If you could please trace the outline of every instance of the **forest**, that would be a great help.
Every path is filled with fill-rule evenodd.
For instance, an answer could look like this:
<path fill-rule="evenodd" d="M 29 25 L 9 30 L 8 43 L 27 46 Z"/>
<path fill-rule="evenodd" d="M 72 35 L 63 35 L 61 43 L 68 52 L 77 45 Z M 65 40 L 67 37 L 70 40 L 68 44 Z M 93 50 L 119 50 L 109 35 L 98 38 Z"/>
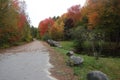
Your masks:
<path fill-rule="evenodd" d="M 52 17 L 52 18 L 50 17 L 43 20 L 39 23 L 38 29 L 40 36 L 41 39 L 45 40 L 52 39 L 58 41 L 73 41 L 74 43 L 74 51 L 78 53 L 83 54 L 91 55 L 99 57 L 99 55 L 103 56 L 107 56 L 120 57 L 120 22 L 119 24 L 120 18 L 120 0 L 87 0 L 85 5 L 82 7 L 79 5 L 74 5 L 69 8 L 66 13 L 65 12 L 62 16 Z"/>

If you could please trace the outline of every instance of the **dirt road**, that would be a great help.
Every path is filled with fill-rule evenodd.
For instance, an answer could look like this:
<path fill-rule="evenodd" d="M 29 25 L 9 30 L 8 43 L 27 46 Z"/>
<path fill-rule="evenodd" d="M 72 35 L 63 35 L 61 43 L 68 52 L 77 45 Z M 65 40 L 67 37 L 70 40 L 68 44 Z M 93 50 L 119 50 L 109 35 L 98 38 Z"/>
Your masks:
<path fill-rule="evenodd" d="M 53 67 L 49 62 L 49 53 L 47 49 L 44 45 L 42 45 L 40 41 L 35 40 L 35 41 L 32 42 L 28 44 L 16 47 L 14 47 L 9 49 L 3 50 L 5 51 L 0 52 L 0 80 L 56 80 L 56 79 L 50 76 L 50 74 L 49 69 Z"/>

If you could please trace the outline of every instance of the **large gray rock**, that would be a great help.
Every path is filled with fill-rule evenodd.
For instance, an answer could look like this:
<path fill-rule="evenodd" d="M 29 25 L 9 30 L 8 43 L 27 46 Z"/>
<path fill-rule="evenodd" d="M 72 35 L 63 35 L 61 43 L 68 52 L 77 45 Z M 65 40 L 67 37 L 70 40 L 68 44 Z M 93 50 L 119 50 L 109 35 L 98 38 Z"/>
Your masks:
<path fill-rule="evenodd" d="M 59 42 L 49 39 L 48 38 L 47 43 L 51 45 L 50 46 L 58 47 L 62 47 Z"/>
<path fill-rule="evenodd" d="M 53 44 L 53 40 L 48 39 L 47 42 L 50 46 L 51 46 L 55 45 Z"/>
<path fill-rule="evenodd" d="M 83 58 L 78 56 L 74 56 L 74 52 L 73 51 L 69 51 L 66 55 L 70 58 L 69 59 L 67 63 L 68 65 L 73 66 L 74 65 L 75 66 L 79 66 L 83 63 L 84 59 Z"/>
<path fill-rule="evenodd" d="M 107 76 L 107 75 L 100 71 L 92 71 L 88 73 L 87 76 L 87 80 L 109 80 Z"/>
<path fill-rule="evenodd" d="M 72 55 L 74 56 L 70 56 L 70 58 L 74 65 L 81 65 L 83 62 L 84 61 L 83 58 L 76 56 Z"/>

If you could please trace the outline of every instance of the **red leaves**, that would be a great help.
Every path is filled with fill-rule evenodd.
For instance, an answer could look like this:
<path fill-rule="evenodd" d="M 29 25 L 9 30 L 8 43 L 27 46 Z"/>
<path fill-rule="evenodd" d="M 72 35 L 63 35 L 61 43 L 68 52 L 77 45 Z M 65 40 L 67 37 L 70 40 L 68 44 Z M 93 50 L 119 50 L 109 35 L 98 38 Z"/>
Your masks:
<path fill-rule="evenodd" d="M 16 16 L 17 20 L 17 25 L 19 30 L 21 30 L 23 27 L 26 21 L 27 21 L 26 16 L 24 9 L 25 3 L 21 1 L 21 2 L 18 0 L 12 0 L 12 4 L 14 9 L 17 13 L 19 15 Z M 21 5 L 23 6 L 20 6 Z M 23 11 L 23 12 L 22 13 L 22 11 Z"/>
<path fill-rule="evenodd" d="M 75 5 L 73 6 L 72 7 L 68 9 L 67 15 L 67 19 L 68 18 L 72 19 L 75 24 L 77 24 L 77 21 L 78 23 L 81 17 L 81 13 L 80 8 L 81 10 L 80 5 Z"/>
<path fill-rule="evenodd" d="M 19 14 L 18 21 L 18 25 L 19 29 L 23 29 L 22 28 L 24 25 L 26 21 L 26 17 L 25 14 L 21 14 L 23 13 Z"/>
<path fill-rule="evenodd" d="M 54 22 L 54 20 L 50 18 L 49 18 L 47 19 L 46 19 L 42 21 L 39 23 L 39 27 L 40 35 L 43 36 L 44 36 L 44 35 L 50 28 L 51 27 L 53 26 Z"/>
<path fill-rule="evenodd" d="M 98 24 L 99 20 L 99 16 L 97 12 L 95 12 L 93 13 L 89 15 L 88 14 L 88 19 L 89 23 L 91 26 L 90 28 L 90 26 L 87 28 L 92 29 Z"/>

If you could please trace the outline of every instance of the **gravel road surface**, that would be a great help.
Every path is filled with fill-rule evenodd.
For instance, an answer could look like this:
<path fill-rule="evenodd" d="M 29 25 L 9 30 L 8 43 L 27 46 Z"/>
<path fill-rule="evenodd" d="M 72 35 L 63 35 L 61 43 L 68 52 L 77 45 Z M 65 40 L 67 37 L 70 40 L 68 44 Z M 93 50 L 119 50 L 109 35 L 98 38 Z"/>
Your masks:
<path fill-rule="evenodd" d="M 51 75 L 49 71 L 49 69 L 53 67 L 49 62 L 49 53 L 47 49 L 44 45 L 42 45 L 40 41 L 35 40 L 35 41 L 32 42 L 21 46 L 15 47 L 1 51 L 0 54 L 0 80 L 58 80 L 53 77 L 49 75 Z"/>

